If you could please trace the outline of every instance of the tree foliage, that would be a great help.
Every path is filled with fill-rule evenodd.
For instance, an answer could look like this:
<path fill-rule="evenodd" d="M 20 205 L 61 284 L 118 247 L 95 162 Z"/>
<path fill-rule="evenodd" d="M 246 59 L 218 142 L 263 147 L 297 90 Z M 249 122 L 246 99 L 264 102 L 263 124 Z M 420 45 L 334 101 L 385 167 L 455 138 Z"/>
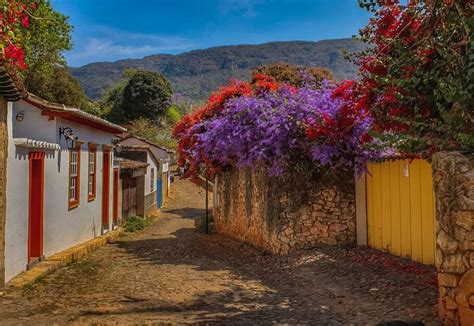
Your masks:
<path fill-rule="evenodd" d="M 24 77 L 24 83 L 27 89 L 34 93 L 41 89 L 41 85 L 35 84 L 38 74 L 45 78 L 52 78 L 56 72 L 55 68 L 59 66 L 65 68 L 66 64 L 63 54 L 64 51 L 71 50 L 73 45 L 71 35 L 72 31 L 72 27 L 69 23 L 67 17 L 54 10 L 50 2 L 46 0 L 40 0 L 38 4 L 34 17 L 31 21 L 30 28 L 25 31 L 23 44 L 25 52 L 25 62 L 28 67 L 23 73 Z"/>
<path fill-rule="evenodd" d="M 252 71 L 253 79 L 254 81 L 257 74 L 262 74 L 273 77 L 277 82 L 285 83 L 298 88 L 306 86 L 309 83 L 317 87 L 321 86 L 322 80 L 335 80 L 333 73 L 328 68 L 314 67 L 306 67 L 294 65 L 287 63 L 281 62 L 278 63 L 263 65 Z"/>
<path fill-rule="evenodd" d="M 77 80 L 71 76 L 65 67 L 54 67 L 51 75 L 45 75 L 41 73 L 30 73 L 30 85 L 34 85 L 33 89 L 30 88 L 29 91 L 47 100 L 63 104 L 69 106 L 89 111 L 91 110 L 91 104 Z"/>
<path fill-rule="evenodd" d="M 150 121 L 154 121 L 157 125 L 164 119 L 166 119 L 167 111 L 171 103 L 171 87 L 161 74 L 153 72 L 141 71 L 133 69 L 126 69 L 117 84 L 107 92 L 99 102 L 101 110 L 101 116 L 106 118 L 113 122 L 125 124 L 143 118 Z"/>
<path fill-rule="evenodd" d="M 360 68 L 361 81 L 354 85 L 354 106 L 369 107 L 376 120 L 378 130 L 389 136 L 392 142 L 403 152 L 429 156 L 433 152 L 441 150 L 462 150 L 473 151 L 474 144 L 474 0 L 458 0 L 432 1 L 424 0 L 408 1 L 407 5 L 400 4 L 398 0 L 360 0 L 360 5 L 372 11 L 374 15 L 367 27 L 361 30 L 361 38 L 371 46 L 357 58 Z"/>
<path fill-rule="evenodd" d="M 160 146 L 167 148 L 174 148 L 177 146 L 177 142 L 172 136 L 171 128 L 164 126 L 159 126 L 155 123 L 144 118 L 140 118 L 127 125 L 128 132 L 133 135 L 146 139 Z"/>
<path fill-rule="evenodd" d="M 132 121 L 141 118 L 145 118 L 150 120 L 159 121 L 166 113 L 166 111 L 170 105 L 172 92 L 170 84 L 161 73 L 146 71 L 137 71 L 130 79 L 124 89 L 122 103 L 124 115 L 127 121 Z"/>
<path fill-rule="evenodd" d="M 0 50 L 4 50 L 5 58 L 20 68 L 23 83 L 28 91 L 48 100 L 83 109 L 91 110 L 90 102 L 79 84 L 68 72 L 63 52 L 72 49 L 71 35 L 72 27 L 68 22 L 68 18 L 53 9 L 50 2 L 46 0 L 0 0 Z"/>

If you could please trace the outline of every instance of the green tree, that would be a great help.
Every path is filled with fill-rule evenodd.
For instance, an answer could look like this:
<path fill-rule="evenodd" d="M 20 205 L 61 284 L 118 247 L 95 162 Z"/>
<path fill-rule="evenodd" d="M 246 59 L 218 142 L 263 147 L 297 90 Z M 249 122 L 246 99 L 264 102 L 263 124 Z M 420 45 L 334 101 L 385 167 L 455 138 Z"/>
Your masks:
<path fill-rule="evenodd" d="M 101 109 L 101 116 L 112 122 L 121 124 L 127 122 L 125 118 L 125 114 L 123 110 L 123 104 L 122 106 L 123 97 L 123 93 L 124 85 L 118 85 L 110 90 L 106 93 L 102 100 L 99 101 L 99 105 Z"/>
<path fill-rule="evenodd" d="M 84 91 L 75 78 L 70 75 L 67 69 L 65 60 L 63 55 L 64 51 L 71 50 L 73 45 L 71 37 L 72 27 L 68 21 L 68 17 L 54 10 L 50 2 L 46 0 L 38 1 L 37 9 L 34 12 L 34 16 L 31 20 L 30 28 L 23 31 L 23 35 L 25 54 L 25 61 L 27 68 L 22 74 L 24 84 L 27 90 L 47 100 L 60 103 L 93 112 L 91 104 Z"/>
<path fill-rule="evenodd" d="M 42 85 L 39 85 L 35 82 L 39 80 L 38 74 L 47 79 L 52 78 L 55 72 L 55 68 L 59 66 L 65 67 L 66 63 L 63 54 L 64 51 L 71 50 L 73 45 L 71 37 L 72 27 L 68 22 L 68 17 L 61 14 L 53 9 L 49 1 L 44 0 L 39 2 L 29 29 L 25 30 L 24 40 L 25 58 L 25 62 L 28 66 L 24 73 L 24 83 L 27 89 L 34 93 L 39 93 L 38 90 L 42 90 Z"/>
<path fill-rule="evenodd" d="M 100 116 L 105 118 L 112 122 L 117 123 L 126 123 L 127 121 L 123 108 L 123 95 L 124 89 L 128 83 L 130 79 L 137 71 L 136 69 L 127 69 L 123 71 L 121 76 L 118 82 L 113 86 L 108 89 L 102 98 L 98 103 L 100 108 Z"/>
<path fill-rule="evenodd" d="M 30 74 L 30 81 L 32 85 L 37 85 L 32 93 L 38 95 L 47 100 L 78 108 L 88 111 L 91 109 L 91 103 L 76 79 L 70 75 L 66 68 L 62 67 L 55 67 L 53 70 L 51 75 L 45 75 L 41 73 L 34 73 Z"/>
<path fill-rule="evenodd" d="M 167 125 L 161 126 L 157 126 L 155 122 L 150 121 L 144 118 L 140 118 L 127 125 L 128 132 L 133 135 L 144 138 L 160 146 L 168 148 L 176 148 L 177 142 L 172 136 L 171 128 Z"/>
<path fill-rule="evenodd" d="M 182 116 L 179 110 L 175 105 L 172 105 L 167 109 L 166 114 L 166 123 L 169 124 L 173 125 L 180 121 L 182 118 Z"/>
<path fill-rule="evenodd" d="M 137 71 L 129 80 L 123 91 L 122 106 L 126 121 L 132 121 L 141 118 L 145 118 L 154 121 L 159 121 L 166 113 L 166 111 L 170 105 L 172 92 L 170 84 L 162 74 L 156 72 L 144 71 Z"/>
<path fill-rule="evenodd" d="M 321 85 L 322 80 L 336 80 L 331 70 L 319 67 L 306 67 L 294 65 L 282 62 L 278 63 L 263 65 L 252 71 L 252 75 L 254 76 L 259 73 L 273 77 L 276 81 L 286 83 L 295 87 L 302 87 L 308 84 L 318 87 Z"/>

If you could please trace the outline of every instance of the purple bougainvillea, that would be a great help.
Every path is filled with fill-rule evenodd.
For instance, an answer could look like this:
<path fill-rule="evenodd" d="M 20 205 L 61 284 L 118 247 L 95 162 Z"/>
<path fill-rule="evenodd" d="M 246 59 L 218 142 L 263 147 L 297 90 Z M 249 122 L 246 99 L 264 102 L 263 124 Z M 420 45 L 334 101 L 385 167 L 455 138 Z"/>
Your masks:
<path fill-rule="evenodd" d="M 194 160 L 201 164 L 211 161 L 213 166 L 234 166 L 239 168 L 261 166 L 268 168 L 270 174 L 279 176 L 296 167 L 302 160 L 312 162 L 315 167 L 319 168 L 361 172 L 365 169 L 366 161 L 379 155 L 367 138 L 372 122 L 370 117 L 362 112 L 352 113 L 343 110 L 348 107 L 342 97 L 334 96 L 332 86 L 328 83 L 324 83 L 322 89 L 302 88 L 297 90 L 286 86 L 276 91 L 263 92 L 257 95 L 243 96 L 229 100 L 221 114 L 194 126 L 190 131 L 197 136 L 192 155 Z"/>

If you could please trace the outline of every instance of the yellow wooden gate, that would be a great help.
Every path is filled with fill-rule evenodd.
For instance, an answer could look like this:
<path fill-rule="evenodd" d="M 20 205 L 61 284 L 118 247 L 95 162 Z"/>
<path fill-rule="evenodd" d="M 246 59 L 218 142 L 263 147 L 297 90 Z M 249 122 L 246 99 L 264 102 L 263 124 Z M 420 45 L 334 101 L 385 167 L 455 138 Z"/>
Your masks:
<path fill-rule="evenodd" d="M 427 161 L 418 159 L 413 161 L 405 160 L 386 161 L 381 163 L 369 163 L 369 173 L 367 177 L 367 207 L 368 245 L 375 248 L 425 264 L 433 265 L 435 254 L 435 218 L 434 195 L 431 166 Z"/>

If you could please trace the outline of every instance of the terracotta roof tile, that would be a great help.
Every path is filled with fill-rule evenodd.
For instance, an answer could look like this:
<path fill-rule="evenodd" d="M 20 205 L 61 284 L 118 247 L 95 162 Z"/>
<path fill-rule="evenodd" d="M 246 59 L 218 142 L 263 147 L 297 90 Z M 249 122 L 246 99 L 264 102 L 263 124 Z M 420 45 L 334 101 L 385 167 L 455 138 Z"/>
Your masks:
<path fill-rule="evenodd" d="M 119 157 L 115 157 L 115 160 L 118 161 L 121 169 L 130 169 L 134 170 L 142 168 L 146 168 L 149 164 L 145 162 L 137 161 L 123 158 Z"/>

